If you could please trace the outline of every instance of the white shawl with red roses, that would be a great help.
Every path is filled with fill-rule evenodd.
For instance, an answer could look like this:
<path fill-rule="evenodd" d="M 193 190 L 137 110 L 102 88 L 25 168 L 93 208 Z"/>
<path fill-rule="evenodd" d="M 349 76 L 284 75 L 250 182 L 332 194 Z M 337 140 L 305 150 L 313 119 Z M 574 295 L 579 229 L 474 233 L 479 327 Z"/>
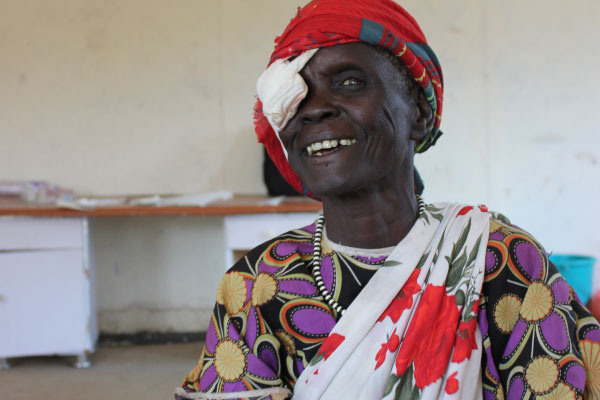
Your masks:
<path fill-rule="evenodd" d="M 383 265 L 355 299 L 322 345 L 317 355 L 299 377 L 293 394 L 293 400 L 339 399 L 482 399 L 481 370 L 482 342 L 477 323 L 477 310 L 484 277 L 485 252 L 488 239 L 490 214 L 481 209 L 454 204 L 441 203 L 427 206 L 409 233 L 396 247 Z"/>

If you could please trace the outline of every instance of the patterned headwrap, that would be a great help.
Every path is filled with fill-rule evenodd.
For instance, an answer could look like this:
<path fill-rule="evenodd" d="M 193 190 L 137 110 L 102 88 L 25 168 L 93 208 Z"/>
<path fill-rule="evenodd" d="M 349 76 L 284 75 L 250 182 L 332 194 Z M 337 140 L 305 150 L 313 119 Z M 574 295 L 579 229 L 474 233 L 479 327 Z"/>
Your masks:
<path fill-rule="evenodd" d="M 313 0 L 303 8 L 299 8 L 296 17 L 291 20 L 281 36 L 275 39 L 276 46 L 270 58 L 269 67 L 278 60 L 286 60 L 292 57 L 297 57 L 308 50 L 361 41 L 365 43 L 383 48 L 398 56 L 423 90 L 435 116 L 433 127 L 423 140 L 417 143 L 415 152 L 423 152 L 435 143 L 441 134 L 440 127 L 443 101 L 443 81 L 441 68 L 435 55 L 428 45 L 424 35 L 414 18 L 400 6 L 391 0 Z M 255 106 L 255 131 L 259 141 L 264 144 L 270 157 L 288 183 L 297 190 L 312 197 L 316 197 L 301 181 L 291 168 L 277 134 L 263 112 L 263 104 L 259 98 Z M 292 117 L 298 103 L 292 105 Z"/>

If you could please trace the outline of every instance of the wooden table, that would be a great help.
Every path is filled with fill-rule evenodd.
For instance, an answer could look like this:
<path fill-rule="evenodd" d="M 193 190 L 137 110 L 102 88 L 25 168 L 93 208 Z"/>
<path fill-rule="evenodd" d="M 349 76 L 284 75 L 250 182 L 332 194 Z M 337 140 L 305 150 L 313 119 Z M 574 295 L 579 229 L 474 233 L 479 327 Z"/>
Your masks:
<path fill-rule="evenodd" d="M 287 197 L 273 203 L 274 199 L 256 195 L 238 195 L 229 200 L 214 202 L 206 206 L 141 206 L 121 205 L 81 211 L 49 205 L 30 204 L 15 198 L 0 198 L 0 320 L 10 322 L 0 333 L 0 368 L 8 366 L 6 359 L 12 357 L 51 354 L 76 355 L 78 367 L 90 366 L 86 355 L 94 351 L 98 332 L 94 294 L 95 290 L 94 255 L 91 251 L 88 222 L 89 218 L 149 216 L 192 216 L 223 217 L 225 264 L 229 267 L 241 253 L 278 234 L 310 223 L 321 209 L 321 203 L 305 197 Z M 39 340 L 39 325 L 43 326 L 44 340 Z"/>
<path fill-rule="evenodd" d="M 305 196 L 291 197 L 285 197 L 276 205 L 271 205 L 267 202 L 273 199 L 263 195 L 236 195 L 231 200 L 218 201 L 205 206 L 139 206 L 123 205 L 97 208 L 90 210 L 82 211 L 58 207 L 54 205 L 48 205 L 28 203 L 16 198 L 0 197 L 0 215 L 44 217 L 103 217 L 126 216 L 183 215 L 212 216 L 222 216 L 246 214 L 281 213 L 296 213 L 317 212 L 321 210 L 322 204 Z"/>

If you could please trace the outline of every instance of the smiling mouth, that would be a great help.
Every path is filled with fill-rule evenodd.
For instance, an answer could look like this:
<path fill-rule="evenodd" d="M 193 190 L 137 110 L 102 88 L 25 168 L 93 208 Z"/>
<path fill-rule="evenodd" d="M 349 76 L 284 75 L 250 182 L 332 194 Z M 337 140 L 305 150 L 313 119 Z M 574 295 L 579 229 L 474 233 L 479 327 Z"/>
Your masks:
<path fill-rule="evenodd" d="M 348 147 L 352 145 L 357 142 L 357 139 L 351 138 L 353 139 L 347 138 L 348 139 L 335 140 L 337 139 L 319 141 L 311 144 L 305 148 L 305 150 L 309 157 L 320 157 L 332 153 L 341 149 L 341 148 Z"/>

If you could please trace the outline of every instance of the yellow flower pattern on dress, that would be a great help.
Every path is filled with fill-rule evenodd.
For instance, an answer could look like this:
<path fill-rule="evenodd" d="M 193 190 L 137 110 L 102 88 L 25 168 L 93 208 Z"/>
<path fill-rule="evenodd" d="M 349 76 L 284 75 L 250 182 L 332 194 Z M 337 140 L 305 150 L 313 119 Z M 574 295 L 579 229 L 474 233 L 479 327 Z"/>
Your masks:
<path fill-rule="evenodd" d="M 521 316 L 527 321 L 537 321 L 542 319 L 548 315 L 552 309 L 553 301 L 551 289 L 541 282 L 533 282 L 530 287 L 523 301 L 521 312 Z"/>
<path fill-rule="evenodd" d="M 579 348 L 581 352 L 586 372 L 586 398 L 593 399 L 600 399 L 600 344 L 590 340 L 581 340 L 579 344 Z"/>
<path fill-rule="evenodd" d="M 293 339 L 289 334 L 284 331 L 280 330 L 279 330 L 275 332 L 277 337 L 284 345 L 288 354 L 293 355 L 297 354 L 296 353 L 296 347 Z"/>
<path fill-rule="evenodd" d="M 503 385 L 499 385 L 496 390 L 495 395 L 495 399 L 498 400 L 505 400 L 505 396 L 503 387 L 501 386 Z"/>
<path fill-rule="evenodd" d="M 499 385 L 496 391 L 496 400 L 504 400 L 504 388 L 501 386 L 503 385 Z"/>
<path fill-rule="evenodd" d="M 532 360 L 527 367 L 525 374 L 525 377 L 528 384 L 535 392 L 542 393 L 551 389 L 555 384 L 559 375 L 559 370 L 557 364 L 550 358 L 543 355 Z"/>
<path fill-rule="evenodd" d="M 521 306 L 521 302 L 517 296 L 510 294 L 502 297 L 496 304 L 494 311 L 494 319 L 500 330 L 505 333 L 510 333 L 518 319 Z"/>
<path fill-rule="evenodd" d="M 184 382 L 188 381 L 189 382 L 196 382 L 196 385 L 199 377 L 202 371 L 203 364 L 204 358 L 204 351 L 202 351 L 201 354 L 199 361 L 195 368 L 190 371 L 186 377 L 184 381 Z"/>
<path fill-rule="evenodd" d="M 576 396 L 573 390 L 567 385 L 561 382 L 557 386 L 557 387 L 547 394 L 542 396 L 538 397 L 538 399 L 545 400 L 576 400 Z"/>
<path fill-rule="evenodd" d="M 215 353 L 215 368 L 220 377 L 227 382 L 235 382 L 243 373 L 246 366 L 246 358 L 241 348 L 233 340 L 224 340 L 217 345 Z"/>
<path fill-rule="evenodd" d="M 256 278 L 252 289 L 251 300 L 253 306 L 259 306 L 264 304 L 270 301 L 275 295 L 277 291 L 277 282 L 270 274 L 266 273 L 260 273 Z"/>
<path fill-rule="evenodd" d="M 235 314 L 241 310 L 246 299 L 247 294 L 246 283 L 243 277 L 236 271 L 225 274 L 220 283 L 217 290 L 217 300 L 218 304 L 224 305 L 228 314 L 231 315 Z"/>

